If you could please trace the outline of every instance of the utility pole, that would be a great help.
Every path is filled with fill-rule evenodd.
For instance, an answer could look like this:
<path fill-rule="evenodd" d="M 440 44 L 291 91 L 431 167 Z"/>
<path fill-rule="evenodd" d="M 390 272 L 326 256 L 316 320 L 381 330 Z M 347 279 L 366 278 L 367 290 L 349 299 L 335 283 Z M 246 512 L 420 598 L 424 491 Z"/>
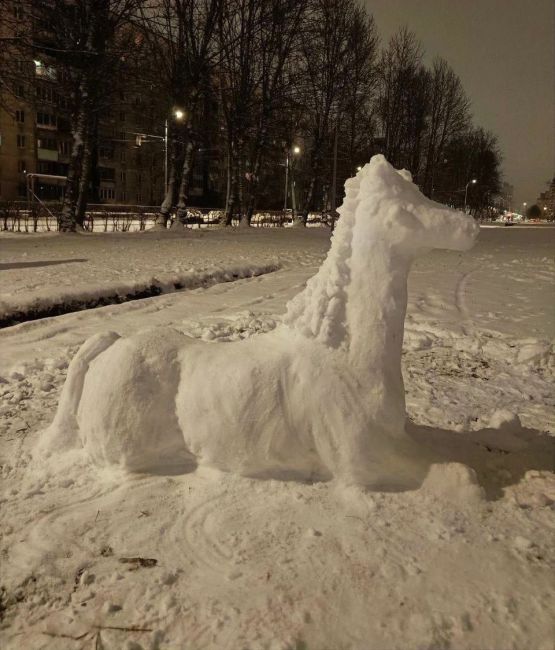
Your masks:
<path fill-rule="evenodd" d="M 294 164 L 292 166 L 291 163 L 291 153 L 297 157 L 301 152 L 301 148 L 296 144 L 292 149 L 288 146 L 286 154 L 285 173 L 284 202 L 284 213 L 287 209 L 287 204 L 289 184 L 289 169 L 291 164 L 291 180 L 292 204 L 293 210 L 295 213 L 296 209 L 295 185 L 293 176 Z"/>
<path fill-rule="evenodd" d="M 166 118 L 165 123 L 164 137 L 165 155 L 164 173 L 165 179 L 164 193 L 164 197 L 167 195 L 169 178 L 168 177 L 168 131 L 169 129 L 168 118 Z M 185 116 L 184 111 L 178 108 L 176 109 L 174 108 L 172 112 L 172 116 L 175 121 L 181 121 Z"/>
<path fill-rule="evenodd" d="M 467 194 L 469 185 L 474 184 L 476 184 L 477 180 L 475 179 L 473 179 L 467 183 L 465 187 L 465 192 L 464 207 L 464 211 L 466 214 L 467 204 Z"/>
<path fill-rule="evenodd" d="M 289 175 L 289 148 L 286 155 L 285 174 L 284 200 L 284 214 L 287 210 L 288 187 Z"/>

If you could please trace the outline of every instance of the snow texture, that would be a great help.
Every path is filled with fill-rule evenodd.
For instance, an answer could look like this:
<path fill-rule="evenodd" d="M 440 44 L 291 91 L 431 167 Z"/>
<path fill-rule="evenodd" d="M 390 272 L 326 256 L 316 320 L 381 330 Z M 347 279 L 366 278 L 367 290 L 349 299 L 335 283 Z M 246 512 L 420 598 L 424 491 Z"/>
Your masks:
<path fill-rule="evenodd" d="M 426 199 L 404 171 L 398 172 L 381 156 L 377 156 L 346 184 L 346 198 L 327 259 L 303 292 L 289 304 L 284 324 L 273 331 L 242 341 L 225 344 L 208 344 L 170 329 L 147 331 L 123 339 L 111 332 L 87 341 L 71 363 L 56 418 L 40 444 L 37 453 L 55 453 L 81 445 L 98 465 L 118 465 L 133 471 L 149 471 L 194 460 L 198 464 L 245 475 L 285 478 L 337 478 L 349 483 L 386 487 L 413 485 L 421 481 L 427 469 L 427 457 L 405 432 L 405 404 L 401 359 L 409 268 L 415 257 L 435 247 L 464 251 L 472 246 L 479 230 L 471 217 Z"/>
<path fill-rule="evenodd" d="M 141 280 L 160 273 L 261 264 L 278 256 L 281 270 L 261 276 L 28 322 L 0 330 L 0 441 L 1 469 L 0 548 L 2 571 L 0 644 L 3 650 L 55 650 L 88 647 L 162 650 L 168 648 L 276 650 L 340 648 L 351 650 L 552 650 L 554 635 L 553 546 L 555 395 L 552 388 L 555 365 L 549 338 L 553 338 L 554 227 L 525 226 L 482 228 L 476 246 L 467 253 L 435 249 L 416 260 L 409 276 L 409 303 L 405 326 L 403 366 L 410 434 L 423 443 L 431 440 L 444 457 L 435 460 L 420 490 L 382 493 L 330 482 L 262 481 L 210 470 L 126 476 L 115 467 L 99 471 L 82 449 L 32 461 L 30 454 L 55 413 L 70 361 L 87 338 L 112 329 L 131 340 L 144 327 L 169 327 L 218 348 L 274 330 L 288 303 L 318 269 L 331 242 L 325 229 L 254 229 L 250 231 L 143 235 L 109 233 L 92 236 L 0 234 L 1 278 L 12 303 L 40 285 L 45 295 L 81 282 L 100 291 L 106 282 Z M 146 568 L 120 561 L 129 557 L 156 558 L 157 566 Z M 40 267 L 37 262 L 86 258 L 77 268 L 65 263 Z"/>

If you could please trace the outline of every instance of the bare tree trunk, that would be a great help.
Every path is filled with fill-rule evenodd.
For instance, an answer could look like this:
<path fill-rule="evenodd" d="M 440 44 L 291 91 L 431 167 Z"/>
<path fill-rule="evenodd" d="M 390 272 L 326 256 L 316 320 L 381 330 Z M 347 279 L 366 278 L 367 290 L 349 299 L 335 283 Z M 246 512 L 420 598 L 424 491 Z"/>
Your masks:
<path fill-rule="evenodd" d="M 86 123 L 87 117 L 84 105 L 82 104 L 79 109 L 73 133 L 73 143 L 66 183 L 60 218 L 59 228 L 60 232 L 75 232 L 77 228 L 77 204 L 78 202 L 86 136 Z M 82 83 L 80 89 L 83 90 Z"/>
<path fill-rule="evenodd" d="M 156 216 L 154 225 L 150 230 L 166 230 L 169 219 L 170 220 L 172 209 L 175 204 L 175 200 L 177 184 L 177 163 L 176 144 L 173 138 L 169 138 L 168 147 L 169 147 L 168 174 L 168 182 L 165 193 L 164 199 L 160 208 L 160 213 Z"/>
<path fill-rule="evenodd" d="M 245 219 L 250 226 L 258 198 L 260 186 L 259 182 L 263 161 L 264 153 L 267 142 L 268 129 L 267 128 L 268 115 L 263 111 L 261 117 L 258 136 L 255 146 L 253 155 L 254 161 L 251 170 L 247 179 L 247 195 L 245 207 Z"/>
<path fill-rule="evenodd" d="M 252 172 L 250 172 L 247 182 L 245 213 L 245 220 L 247 225 L 250 225 L 251 223 L 258 197 L 259 189 L 259 176 L 261 168 L 261 155 L 258 155 L 257 159 L 254 164 Z"/>
<path fill-rule="evenodd" d="M 239 227 L 249 227 L 249 223 L 246 212 L 246 186 L 245 188 L 246 175 L 245 144 L 242 139 L 238 148 L 238 164 L 236 168 L 236 183 L 238 198 L 238 203 L 240 218 Z"/>
<path fill-rule="evenodd" d="M 310 180 L 305 195 L 304 203 L 299 215 L 295 220 L 294 225 L 306 227 L 309 213 L 314 207 L 317 185 L 321 184 L 323 161 L 323 144 L 320 138 L 314 144 L 314 148 L 312 154 L 312 168 Z"/>
<path fill-rule="evenodd" d="M 233 140 L 228 146 L 227 171 L 226 209 L 225 210 L 225 226 L 231 226 L 236 206 L 237 198 L 237 184 L 236 163 L 235 146 Z"/>
<path fill-rule="evenodd" d="M 77 228 L 83 229 L 88 196 L 89 187 L 92 164 L 91 126 L 86 131 L 86 139 L 83 146 L 83 153 L 81 167 L 81 173 L 78 186 L 78 193 L 75 212 L 76 224 Z"/>
<path fill-rule="evenodd" d="M 187 207 L 190 182 L 190 176 L 193 164 L 195 147 L 191 136 L 190 134 L 185 148 L 181 179 L 179 190 L 178 202 L 175 222 L 172 227 L 185 227 L 187 215 Z"/>
<path fill-rule="evenodd" d="M 230 148 L 228 147 L 226 162 L 226 190 L 225 211 L 224 218 L 223 222 L 225 226 L 230 226 L 231 222 L 232 216 L 230 208 L 232 199 L 231 198 L 231 192 L 232 184 L 231 179 L 232 175 L 231 164 L 231 159 Z"/>
<path fill-rule="evenodd" d="M 295 220 L 294 225 L 297 226 L 306 227 L 309 213 L 313 205 L 317 177 L 314 172 L 311 176 L 303 208 Z"/>

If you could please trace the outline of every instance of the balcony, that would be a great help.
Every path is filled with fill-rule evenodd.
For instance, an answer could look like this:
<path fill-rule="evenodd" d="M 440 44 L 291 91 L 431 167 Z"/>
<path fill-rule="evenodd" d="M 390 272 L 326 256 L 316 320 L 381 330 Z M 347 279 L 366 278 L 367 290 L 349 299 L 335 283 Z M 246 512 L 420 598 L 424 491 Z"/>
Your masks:
<path fill-rule="evenodd" d="M 57 72 L 54 67 L 45 65 L 44 63 L 38 60 L 34 60 L 35 68 L 35 75 L 46 80 L 53 81 L 57 81 Z"/>

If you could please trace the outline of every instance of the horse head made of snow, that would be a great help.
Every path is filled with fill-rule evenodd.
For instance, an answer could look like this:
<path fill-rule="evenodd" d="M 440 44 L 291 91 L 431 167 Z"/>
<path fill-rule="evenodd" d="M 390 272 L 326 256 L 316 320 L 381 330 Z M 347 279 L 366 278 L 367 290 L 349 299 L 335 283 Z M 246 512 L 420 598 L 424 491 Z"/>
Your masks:
<path fill-rule="evenodd" d="M 249 476 L 312 479 L 337 478 L 345 482 L 382 487 L 415 484 L 424 471 L 417 447 L 405 432 L 405 401 L 401 365 L 404 320 L 407 302 L 407 277 L 413 258 L 432 247 L 465 250 L 472 246 L 479 229 L 471 217 L 426 199 L 411 181 L 409 172 L 396 170 L 381 156 L 375 156 L 357 175 L 346 182 L 346 195 L 327 258 L 303 291 L 290 301 L 282 324 L 273 331 L 238 342 L 206 343 L 168 328 L 144 331 L 126 338 L 110 333 L 96 335 L 85 342 L 71 363 L 54 422 L 39 443 L 39 450 L 51 453 L 81 445 L 98 465 L 118 465 L 133 471 L 159 471 L 189 461 Z"/>

